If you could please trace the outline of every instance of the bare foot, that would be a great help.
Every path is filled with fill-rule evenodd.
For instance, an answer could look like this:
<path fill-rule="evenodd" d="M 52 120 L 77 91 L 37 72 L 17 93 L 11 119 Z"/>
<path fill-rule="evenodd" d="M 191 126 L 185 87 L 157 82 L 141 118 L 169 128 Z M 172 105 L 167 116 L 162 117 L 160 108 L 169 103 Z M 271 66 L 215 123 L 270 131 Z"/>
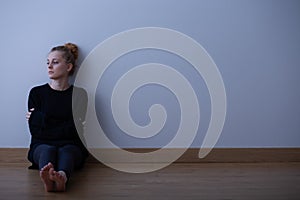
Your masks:
<path fill-rule="evenodd" d="M 53 169 L 53 165 L 50 163 L 49 163 L 43 167 L 40 171 L 40 177 L 42 181 L 44 184 L 45 191 L 50 192 L 50 191 L 54 191 L 54 183 L 50 178 L 49 173 L 50 169 Z"/>
<path fill-rule="evenodd" d="M 60 192 L 64 192 L 66 189 L 66 185 L 67 179 L 66 175 L 64 171 L 57 171 L 59 172 L 52 170 L 49 171 L 50 177 L 50 178 L 53 182 L 54 180 L 55 187 L 55 191 Z"/>

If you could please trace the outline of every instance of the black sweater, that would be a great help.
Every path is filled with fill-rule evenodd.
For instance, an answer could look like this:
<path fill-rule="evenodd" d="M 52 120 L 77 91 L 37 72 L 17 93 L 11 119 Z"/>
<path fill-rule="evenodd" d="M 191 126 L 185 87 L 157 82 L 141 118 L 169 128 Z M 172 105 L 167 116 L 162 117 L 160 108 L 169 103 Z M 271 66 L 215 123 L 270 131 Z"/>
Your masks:
<path fill-rule="evenodd" d="M 33 152 L 37 145 L 42 144 L 47 144 L 59 147 L 68 144 L 78 145 L 82 150 L 84 156 L 86 157 L 88 154 L 79 136 L 83 134 L 83 123 L 85 118 L 87 103 L 87 95 L 84 89 L 71 86 L 66 90 L 62 91 L 58 91 L 51 88 L 48 83 L 43 85 L 34 87 L 30 91 L 28 101 L 28 110 L 34 108 L 29 120 L 29 128 L 31 135 L 31 142 L 28 154 L 28 160 L 33 163 Z M 76 96 L 72 96 L 73 90 L 76 90 Z M 74 108 L 72 111 L 72 103 Z M 74 121 L 76 121 L 76 128 Z"/>

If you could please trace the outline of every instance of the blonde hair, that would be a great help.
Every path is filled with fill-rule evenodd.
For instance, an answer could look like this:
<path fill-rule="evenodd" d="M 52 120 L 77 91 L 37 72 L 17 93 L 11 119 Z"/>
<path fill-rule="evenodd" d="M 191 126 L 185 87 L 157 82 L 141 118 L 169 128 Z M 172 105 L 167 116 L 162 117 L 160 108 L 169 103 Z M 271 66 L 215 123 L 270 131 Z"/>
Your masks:
<path fill-rule="evenodd" d="M 66 43 L 66 44 L 54 47 L 50 50 L 50 52 L 57 51 L 59 51 L 63 53 L 62 57 L 65 59 L 66 63 L 71 63 L 73 65 L 72 69 L 69 73 L 69 75 L 73 75 L 76 67 L 76 63 L 78 56 L 78 49 L 77 45 L 76 45 L 72 43 Z"/>

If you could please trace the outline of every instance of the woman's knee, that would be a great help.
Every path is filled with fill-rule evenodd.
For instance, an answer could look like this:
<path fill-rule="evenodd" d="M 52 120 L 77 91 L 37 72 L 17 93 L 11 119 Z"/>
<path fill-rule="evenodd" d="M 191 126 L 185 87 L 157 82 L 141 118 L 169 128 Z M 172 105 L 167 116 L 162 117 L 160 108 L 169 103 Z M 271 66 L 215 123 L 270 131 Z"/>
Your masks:
<path fill-rule="evenodd" d="M 57 150 L 55 146 L 54 146 L 43 144 L 39 145 L 38 145 L 35 150 L 34 153 L 35 156 L 43 154 L 56 154 L 56 150 Z"/>
<path fill-rule="evenodd" d="M 65 146 L 58 148 L 58 154 L 64 153 L 69 154 L 71 154 L 75 156 L 79 156 L 81 153 L 81 151 L 79 147 L 75 145 L 65 145 Z"/>

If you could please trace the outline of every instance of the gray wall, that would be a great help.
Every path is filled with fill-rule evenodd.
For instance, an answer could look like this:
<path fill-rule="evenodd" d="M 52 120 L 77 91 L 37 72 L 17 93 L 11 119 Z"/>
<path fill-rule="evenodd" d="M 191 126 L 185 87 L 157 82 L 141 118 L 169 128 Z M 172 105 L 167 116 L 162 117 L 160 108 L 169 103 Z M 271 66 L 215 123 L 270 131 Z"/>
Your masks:
<path fill-rule="evenodd" d="M 0 100 L 1 111 L 0 120 L 1 126 L 0 147 L 28 147 L 30 137 L 25 117 L 29 88 L 49 81 L 46 72 L 46 58 L 50 47 L 70 41 L 79 45 L 81 52 L 79 64 L 96 45 L 113 35 L 132 28 L 151 26 L 170 28 L 188 35 L 202 45 L 210 55 L 218 67 L 225 85 L 227 97 L 227 115 L 224 127 L 216 146 L 221 147 L 300 147 L 300 77 L 300 1 L 251 0 L 247 1 L 239 0 L 176 1 L 172 0 L 119 0 L 91 1 L 77 0 L 25 1 L 8 0 L 0 2 L 0 26 L 1 88 L 2 94 Z M 103 102 L 98 102 L 96 108 L 101 116 L 106 130 L 114 134 L 111 139 L 120 145 L 127 146 L 150 146 L 155 147 L 163 145 L 173 137 L 172 132 L 178 128 L 180 110 L 175 97 L 165 88 L 154 85 L 147 85 L 133 95 L 130 106 L 132 117 L 140 125 L 148 124 L 147 111 L 149 104 L 161 103 L 169 114 L 165 127 L 160 134 L 147 140 L 135 139 L 123 135 L 111 118 L 111 111 L 104 106 Z M 126 55 L 116 61 L 98 86 L 99 94 L 109 96 L 114 77 L 123 72 L 119 66 L 133 66 L 145 62 L 167 63 L 171 66 L 181 66 L 182 73 L 194 75 L 190 66 L 176 56 L 160 51 L 145 50 Z M 201 111 L 201 119 L 198 133 L 192 146 L 197 147 L 201 146 L 210 118 L 210 100 L 203 80 L 199 77 L 195 82 L 199 83 L 197 94 Z"/>

